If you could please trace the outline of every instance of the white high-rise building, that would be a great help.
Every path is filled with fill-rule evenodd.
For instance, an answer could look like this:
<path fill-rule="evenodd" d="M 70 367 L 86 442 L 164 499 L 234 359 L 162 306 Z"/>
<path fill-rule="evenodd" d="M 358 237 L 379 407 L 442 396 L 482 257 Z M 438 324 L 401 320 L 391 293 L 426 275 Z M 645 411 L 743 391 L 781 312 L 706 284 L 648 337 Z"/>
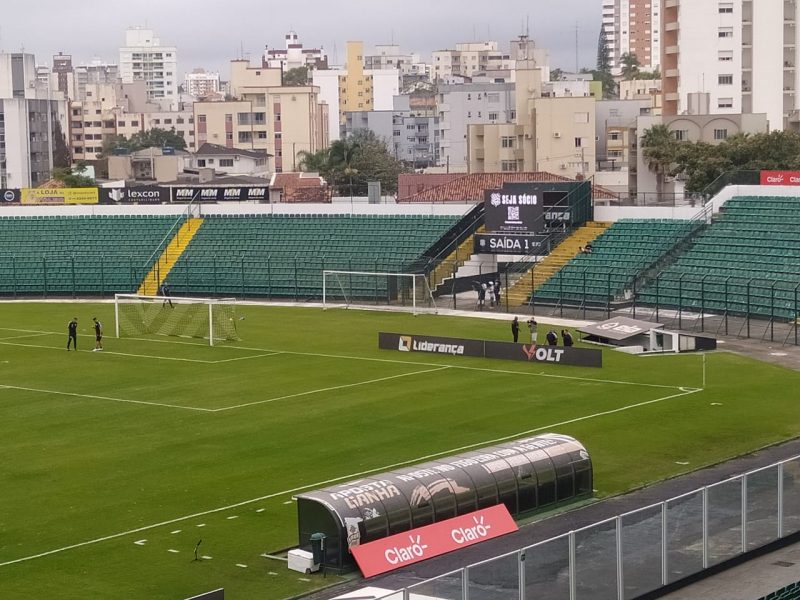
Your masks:
<path fill-rule="evenodd" d="M 123 83 L 131 83 L 136 80 L 146 81 L 148 101 L 159 104 L 163 110 L 177 110 L 179 101 L 178 90 L 177 49 L 172 46 L 163 46 L 153 30 L 137 27 L 126 29 L 126 46 L 119 48 L 120 62 L 119 60 L 120 75 Z"/>
<path fill-rule="evenodd" d="M 603 0 L 602 13 L 602 24 L 607 46 L 607 56 L 614 72 L 620 72 L 620 58 L 625 54 L 635 54 L 642 70 L 653 71 L 659 67 L 661 58 L 661 7 L 664 0 Z M 708 3 L 712 0 L 696 0 L 698 4 Z"/>
<path fill-rule="evenodd" d="M 663 19 L 663 88 L 664 98 L 663 115 L 668 116 L 683 114 L 690 110 L 690 95 L 697 92 L 708 94 L 711 114 L 766 113 L 771 130 L 781 130 L 797 124 L 800 107 L 800 73 L 797 69 L 800 44 L 800 32 L 796 26 L 800 15 L 800 7 L 794 0 L 665 0 Z"/>
<path fill-rule="evenodd" d="M 196 69 L 191 73 L 187 73 L 184 78 L 184 93 L 195 99 L 205 98 L 217 93 L 220 91 L 220 78 L 219 73 L 213 73 L 207 72 L 203 69 Z"/>
<path fill-rule="evenodd" d="M 285 72 L 295 68 L 306 67 L 313 69 L 328 69 L 328 57 L 321 48 L 304 48 L 296 32 L 291 31 L 285 35 L 285 49 L 266 47 L 261 65 L 267 68 L 281 69 Z"/>

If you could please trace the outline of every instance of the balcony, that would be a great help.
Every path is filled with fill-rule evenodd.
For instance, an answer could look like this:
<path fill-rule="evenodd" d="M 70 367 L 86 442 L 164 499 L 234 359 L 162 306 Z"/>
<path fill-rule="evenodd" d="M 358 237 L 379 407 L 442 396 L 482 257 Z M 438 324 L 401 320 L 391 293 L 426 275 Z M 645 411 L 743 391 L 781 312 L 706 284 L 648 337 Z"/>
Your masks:
<path fill-rule="evenodd" d="M 665 93 L 664 96 L 664 100 L 667 101 L 677 102 L 680 98 L 679 94 L 675 92 L 671 93 Z"/>
<path fill-rule="evenodd" d="M 665 49 L 665 54 L 669 55 L 674 54 L 679 54 L 679 46 L 677 45 L 673 45 L 671 46 L 667 46 Z"/>
<path fill-rule="evenodd" d="M 664 28 L 667 32 L 680 30 L 679 29 L 679 23 L 677 22 L 670 22 L 665 24 Z"/>
<path fill-rule="evenodd" d="M 679 70 L 677 69 L 666 69 L 664 72 L 664 76 L 668 78 L 677 77 L 679 76 Z"/>
<path fill-rule="evenodd" d="M 679 7 L 680 3 L 680 0 L 666 0 L 664 3 L 664 8 L 667 9 Z"/>
<path fill-rule="evenodd" d="M 485 156 L 485 152 L 483 148 L 476 148 L 474 151 L 474 155 L 477 160 L 484 160 Z"/>

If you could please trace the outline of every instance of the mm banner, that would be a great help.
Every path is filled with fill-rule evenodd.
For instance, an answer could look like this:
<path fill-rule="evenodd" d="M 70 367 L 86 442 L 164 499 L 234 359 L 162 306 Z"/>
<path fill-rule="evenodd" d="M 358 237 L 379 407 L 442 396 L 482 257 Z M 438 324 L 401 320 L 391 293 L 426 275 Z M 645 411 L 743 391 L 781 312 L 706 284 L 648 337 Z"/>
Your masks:
<path fill-rule="evenodd" d="M 485 357 L 490 358 L 540 363 L 545 363 L 574 366 L 602 368 L 602 350 L 569 347 L 528 345 L 503 342 L 485 341 Z"/>
<path fill-rule="evenodd" d="M 432 354 L 442 354 L 456 356 L 484 357 L 483 341 L 464 339 L 379 332 L 379 349 L 396 350 L 403 352 L 418 352 Z"/>
<path fill-rule="evenodd" d="M 547 254 L 548 248 L 545 242 L 547 238 L 546 236 L 525 234 L 475 234 L 474 252 L 478 254 L 499 254 L 522 255 L 540 255 Z"/>
<path fill-rule="evenodd" d="M 21 199 L 21 189 L 0 188 L 0 204 L 20 203 Z"/>
<path fill-rule="evenodd" d="M 98 188 L 23 188 L 21 196 L 21 203 L 31 205 L 65 205 L 98 204 L 99 200 Z"/>
<path fill-rule="evenodd" d="M 265 179 L 264 186 L 213 187 L 178 187 L 172 188 L 173 196 L 172 201 L 177 202 L 188 202 L 192 201 L 209 202 L 217 202 L 234 201 L 241 202 L 245 201 L 258 202 L 266 202 L 269 198 L 269 190 L 268 183 Z"/>
<path fill-rule="evenodd" d="M 518 527 L 505 505 L 499 504 L 491 507 L 391 536 L 365 544 L 351 547 L 351 551 L 364 577 L 370 577 L 464 548 L 517 531 Z"/>
<path fill-rule="evenodd" d="M 156 186 L 139 186 L 137 187 L 115 188 L 101 188 L 99 192 L 100 204 L 155 204 L 168 203 L 170 200 L 169 189 Z"/>
<path fill-rule="evenodd" d="M 542 206 L 541 197 L 536 188 L 531 188 L 531 190 L 523 192 L 518 192 L 501 189 L 490 189 L 484 191 L 485 222 L 486 230 L 490 232 L 513 233 L 534 233 L 542 229 Z"/>
<path fill-rule="evenodd" d="M 552 364 L 598 368 L 602 367 L 602 350 L 569 347 L 528 345 L 503 342 L 463 339 L 379 332 L 379 349 L 457 356 L 465 356 Z"/>
<path fill-rule="evenodd" d="M 760 184 L 763 185 L 799 186 L 800 186 L 800 171 L 760 171 Z"/>

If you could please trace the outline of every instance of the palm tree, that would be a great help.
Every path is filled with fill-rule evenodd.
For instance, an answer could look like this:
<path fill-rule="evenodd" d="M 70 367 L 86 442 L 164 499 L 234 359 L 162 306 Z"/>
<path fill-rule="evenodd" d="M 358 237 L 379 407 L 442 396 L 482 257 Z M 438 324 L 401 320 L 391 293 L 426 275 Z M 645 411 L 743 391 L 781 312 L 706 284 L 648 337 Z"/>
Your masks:
<path fill-rule="evenodd" d="M 666 177 L 670 172 L 675 161 L 678 148 L 678 143 L 672 133 L 666 125 L 660 124 L 645 130 L 642 137 L 640 145 L 643 153 L 643 157 L 648 169 L 656 175 L 656 189 L 659 201 L 663 196 Z"/>
<path fill-rule="evenodd" d="M 301 151 L 297 153 L 298 163 L 297 162 L 298 169 L 302 171 L 320 173 L 324 172 L 328 165 L 329 161 L 329 149 L 323 149 L 316 152 Z"/>
<path fill-rule="evenodd" d="M 358 175 L 358 170 L 354 166 L 354 162 L 361 147 L 359 143 L 344 139 L 335 141 L 330 145 L 329 158 L 329 168 L 336 174 L 340 174 L 348 179 L 351 202 L 353 197 L 353 177 Z"/>
<path fill-rule="evenodd" d="M 625 53 L 620 56 L 620 62 L 622 66 L 622 76 L 627 81 L 634 79 L 639 71 L 640 63 L 635 53 Z"/>

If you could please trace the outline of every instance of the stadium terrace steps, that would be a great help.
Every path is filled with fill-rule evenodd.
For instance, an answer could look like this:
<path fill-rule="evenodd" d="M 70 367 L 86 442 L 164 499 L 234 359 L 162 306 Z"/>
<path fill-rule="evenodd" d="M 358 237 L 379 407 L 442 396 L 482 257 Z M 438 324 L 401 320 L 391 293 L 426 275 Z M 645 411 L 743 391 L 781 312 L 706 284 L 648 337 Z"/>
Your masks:
<path fill-rule="evenodd" d="M 730 198 L 714 221 L 675 262 L 661 272 L 638 297 L 642 304 L 760 316 L 790 320 L 797 319 L 797 290 L 800 285 L 800 239 L 796 236 L 800 226 L 800 197 L 744 197 Z"/>
<path fill-rule="evenodd" d="M 209 216 L 166 278 L 174 293 L 199 294 L 249 295 L 311 299 L 322 297 L 322 270 L 404 272 L 434 243 L 458 222 L 458 216 L 404 215 L 261 215 L 246 217 Z M 391 278 L 348 275 L 328 293 L 335 294 L 337 290 L 350 298 L 387 298 Z"/>
<path fill-rule="evenodd" d="M 153 250 L 168 233 L 175 221 L 175 216 L 138 215 L 112 216 L 70 216 L 0 217 L 0 294 L 26 296 L 47 295 L 97 294 L 133 291 L 151 266 L 147 262 Z"/>
<path fill-rule="evenodd" d="M 633 283 L 702 226 L 699 222 L 662 219 L 647 220 L 619 220 L 602 233 L 592 244 L 592 253 L 578 255 L 535 290 L 535 300 L 573 305 L 604 305 L 625 294 L 633 287 Z"/>
<path fill-rule="evenodd" d="M 142 282 L 138 289 L 137 293 L 141 295 L 157 295 L 160 287 L 203 223 L 204 219 L 200 218 L 190 218 L 183 222 L 173 238 L 169 242 Z"/>
<path fill-rule="evenodd" d="M 520 306 L 528 301 L 532 292 L 540 287 L 571 260 L 579 254 L 581 248 L 592 242 L 608 228 L 610 224 L 599 222 L 588 222 L 583 226 L 579 228 L 561 242 L 550 254 L 521 276 L 510 288 L 508 292 L 508 301 L 510 306 Z M 531 277 L 531 271 L 535 273 Z"/>
<path fill-rule="evenodd" d="M 463 266 L 473 253 L 475 236 L 472 234 L 465 239 L 454 251 L 440 262 L 434 269 L 429 279 L 432 283 L 432 288 L 435 289 L 447 279 L 452 279 L 453 274 L 453 270 Z M 485 232 L 485 226 L 481 225 L 474 233 L 481 233 Z"/>

